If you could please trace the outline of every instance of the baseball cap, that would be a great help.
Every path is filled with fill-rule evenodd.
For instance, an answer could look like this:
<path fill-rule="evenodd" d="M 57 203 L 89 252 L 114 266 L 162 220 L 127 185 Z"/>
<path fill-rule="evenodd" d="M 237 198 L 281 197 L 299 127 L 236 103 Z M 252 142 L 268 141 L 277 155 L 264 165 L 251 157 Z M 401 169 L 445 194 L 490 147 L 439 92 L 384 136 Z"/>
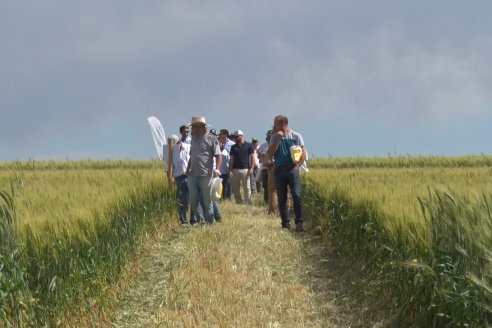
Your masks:
<path fill-rule="evenodd" d="M 217 136 L 217 133 L 215 129 L 211 129 L 209 132 L 214 135 Z"/>
<path fill-rule="evenodd" d="M 243 136 L 244 135 L 242 131 L 243 130 L 237 130 L 232 134 L 238 136 Z"/>
<path fill-rule="evenodd" d="M 252 142 L 258 142 L 258 138 L 257 137 L 253 137 L 252 140 Z"/>

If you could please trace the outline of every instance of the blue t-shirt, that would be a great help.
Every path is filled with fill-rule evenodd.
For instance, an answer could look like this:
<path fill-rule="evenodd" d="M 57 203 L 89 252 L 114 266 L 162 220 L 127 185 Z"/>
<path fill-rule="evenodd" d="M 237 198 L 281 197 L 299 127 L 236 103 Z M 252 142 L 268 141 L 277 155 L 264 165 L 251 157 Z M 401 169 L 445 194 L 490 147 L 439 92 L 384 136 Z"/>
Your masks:
<path fill-rule="evenodd" d="M 290 147 L 296 145 L 304 148 L 304 142 L 301 134 L 291 130 L 291 131 L 284 135 L 280 141 L 279 145 L 274 157 L 275 161 L 275 167 L 286 166 L 293 166 L 294 164 L 291 157 L 290 152 Z M 270 144 L 274 142 L 275 138 L 277 138 L 276 134 L 271 137 Z"/>

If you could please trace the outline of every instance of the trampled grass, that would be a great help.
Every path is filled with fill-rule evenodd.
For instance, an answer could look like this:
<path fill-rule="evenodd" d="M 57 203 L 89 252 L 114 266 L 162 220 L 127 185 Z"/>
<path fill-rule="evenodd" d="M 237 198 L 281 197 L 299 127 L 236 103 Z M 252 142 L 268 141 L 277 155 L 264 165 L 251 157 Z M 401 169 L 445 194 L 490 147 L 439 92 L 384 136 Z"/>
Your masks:
<path fill-rule="evenodd" d="M 266 207 L 237 205 L 230 203 L 220 203 L 224 214 L 223 223 L 217 225 L 185 228 L 174 239 L 157 241 L 154 248 L 147 257 L 138 278 L 127 292 L 123 295 L 111 321 L 111 326 L 119 328 L 128 327 L 348 327 L 358 324 L 363 308 L 343 307 L 349 294 L 338 285 L 339 272 L 333 271 L 333 266 L 327 266 L 325 250 L 316 237 L 287 232 L 280 229 L 280 218 L 267 215 Z M 366 318 L 365 322 L 369 324 L 370 320 Z"/>

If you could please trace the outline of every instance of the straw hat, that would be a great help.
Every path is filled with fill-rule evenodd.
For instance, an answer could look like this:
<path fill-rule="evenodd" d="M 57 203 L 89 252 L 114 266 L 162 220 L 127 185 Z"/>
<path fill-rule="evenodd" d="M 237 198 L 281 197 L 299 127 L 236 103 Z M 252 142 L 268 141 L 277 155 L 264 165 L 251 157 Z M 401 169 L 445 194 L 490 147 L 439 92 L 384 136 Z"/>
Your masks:
<path fill-rule="evenodd" d="M 193 117 L 192 118 L 191 123 L 188 124 L 188 126 L 194 125 L 197 124 L 203 124 L 207 126 L 209 126 L 209 124 L 207 124 L 204 116 L 195 116 Z"/>

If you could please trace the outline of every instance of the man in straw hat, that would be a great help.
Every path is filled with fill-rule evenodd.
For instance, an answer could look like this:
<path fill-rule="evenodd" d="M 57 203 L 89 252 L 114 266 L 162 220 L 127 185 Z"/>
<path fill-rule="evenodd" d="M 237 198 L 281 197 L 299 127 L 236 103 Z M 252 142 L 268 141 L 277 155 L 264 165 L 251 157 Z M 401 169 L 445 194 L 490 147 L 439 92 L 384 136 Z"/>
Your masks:
<path fill-rule="evenodd" d="M 203 201 L 203 208 L 208 210 L 204 214 L 204 218 L 207 224 L 213 224 L 213 214 L 210 210 L 212 185 L 212 178 L 220 175 L 220 171 L 214 168 L 214 159 L 215 157 L 216 167 L 220 167 L 221 163 L 221 152 L 217 137 L 207 132 L 207 124 L 204 116 L 192 117 L 192 122 L 187 126 L 191 126 L 192 134 L 190 156 L 187 169 L 189 195 L 190 201 L 190 206 L 193 213 L 197 213 L 197 209 L 199 202 Z"/>

